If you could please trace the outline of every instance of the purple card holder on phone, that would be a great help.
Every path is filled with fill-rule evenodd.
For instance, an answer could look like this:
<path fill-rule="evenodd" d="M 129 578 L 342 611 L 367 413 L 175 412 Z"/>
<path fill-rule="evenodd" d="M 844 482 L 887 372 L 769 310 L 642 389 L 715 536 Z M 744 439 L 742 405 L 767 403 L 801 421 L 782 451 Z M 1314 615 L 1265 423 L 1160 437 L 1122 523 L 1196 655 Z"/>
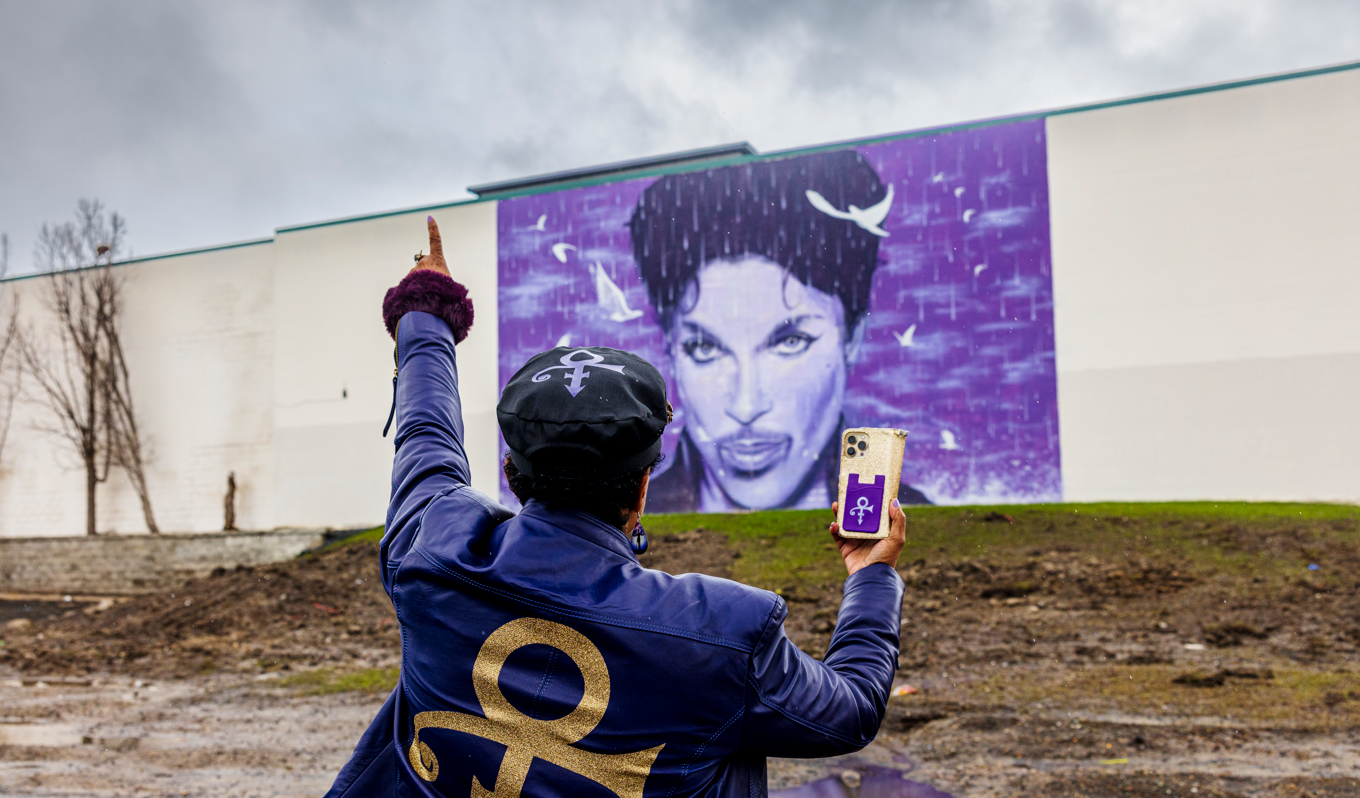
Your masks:
<path fill-rule="evenodd" d="M 860 483 L 859 474 L 851 473 L 848 479 L 843 529 L 853 532 L 878 533 L 886 479 L 884 475 L 876 475 L 872 483 Z"/>

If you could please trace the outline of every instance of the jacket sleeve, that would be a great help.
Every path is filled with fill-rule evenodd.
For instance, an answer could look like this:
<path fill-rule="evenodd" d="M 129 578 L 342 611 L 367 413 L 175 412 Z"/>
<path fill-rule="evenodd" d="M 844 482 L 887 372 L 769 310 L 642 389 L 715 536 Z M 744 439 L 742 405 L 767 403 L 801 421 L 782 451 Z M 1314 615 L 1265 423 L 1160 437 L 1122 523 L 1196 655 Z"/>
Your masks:
<path fill-rule="evenodd" d="M 396 795 L 397 785 L 395 776 L 398 770 L 397 759 L 398 755 L 394 730 L 395 709 L 400 687 L 396 688 L 389 696 L 360 740 L 350 760 L 341 770 L 330 789 L 322 798 L 385 798 Z"/>
<path fill-rule="evenodd" d="M 887 564 L 874 564 L 848 577 L 836 628 L 824 660 L 819 662 L 801 651 L 786 637 L 783 624 L 788 609 L 782 600 L 777 603 L 751 659 L 741 745 L 743 750 L 768 756 L 793 757 L 822 757 L 857 751 L 873 740 L 884 717 L 897 662 L 903 589 L 900 577 Z"/>
<path fill-rule="evenodd" d="M 396 368 L 394 394 L 395 432 L 395 455 L 386 531 L 380 553 L 386 582 L 388 567 L 403 557 L 413 538 L 417 516 L 434 496 L 470 483 L 470 471 L 464 445 L 464 430 L 458 382 L 455 343 L 465 337 L 472 320 L 471 304 L 464 287 L 444 275 L 428 271 L 413 272 L 388 294 L 383 306 L 385 320 L 396 341 Z"/>

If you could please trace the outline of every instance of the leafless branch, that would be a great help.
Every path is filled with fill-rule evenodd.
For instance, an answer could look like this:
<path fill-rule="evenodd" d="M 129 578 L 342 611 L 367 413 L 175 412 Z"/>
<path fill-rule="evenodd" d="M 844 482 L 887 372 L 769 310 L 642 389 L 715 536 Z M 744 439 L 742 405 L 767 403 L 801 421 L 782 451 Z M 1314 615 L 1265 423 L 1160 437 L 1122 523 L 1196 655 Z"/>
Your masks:
<path fill-rule="evenodd" d="M 17 300 L 13 296 L 13 292 L 6 287 L 0 295 L 0 356 L 0 461 L 3 461 L 3 453 L 6 442 L 15 402 L 21 387 L 22 371 L 20 367 L 20 359 L 17 355 L 19 346 L 19 333 Z"/>
<path fill-rule="evenodd" d="M 109 371 L 104 380 L 106 395 L 105 405 L 108 415 L 109 453 L 113 461 L 127 473 L 140 500 L 146 525 L 151 533 L 158 533 L 145 475 L 144 444 L 138 428 L 130 387 L 130 377 L 122 345 L 119 324 L 122 309 L 121 296 L 115 293 L 112 300 L 112 312 L 107 319 L 104 333 L 108 344 L 108 358 L 106 366 Z"/>
<path fill-rule="evenodd" d="M 113 465 L 124 469 L 140 499 L 148 531 L 157 532 L 145 475 L 145 449 L 137 424 L 129 382 L 129 372 L 121 341 L 122 277 L 109 265 L 121 251 L 126 231 L 125 221 L 115 213 L 105 216 L 103 207 L 96 199 L 79 202 L 75 221 L 41 228 L 34 256 L 40 270 L 48 273 L 48 304 L 59 347 L 42 347 L 33 333 L 18 336 L 20 359 L 36 385 L 34 393 L 55 423 L 47 429 L 72 447 L 79 456 L 86 474 L 86 533 L 95 534 L 97 485 L 107 480 Z"/>

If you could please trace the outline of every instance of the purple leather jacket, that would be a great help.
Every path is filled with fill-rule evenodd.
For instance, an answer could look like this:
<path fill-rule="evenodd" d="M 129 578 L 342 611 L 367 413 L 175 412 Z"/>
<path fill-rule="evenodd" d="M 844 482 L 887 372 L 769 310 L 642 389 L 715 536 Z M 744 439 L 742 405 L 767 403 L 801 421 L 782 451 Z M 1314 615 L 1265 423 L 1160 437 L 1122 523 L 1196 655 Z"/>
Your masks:
<path fill-rule="evenodd" d="M 439 314 L 403 312 L 397 330 L 396 453 L 386 531 L 380 551 L 382 577 L 401 625 L 401 681 L 364 735 L 327 796 L 764 796 L 766 756 L 819 757 L 855 751 L 872 741 L 882 720 L 898 654 L 902 583 L 890 566 L 873 564 L 847 579 L 836 630 L 822 662 L 798 650 L 784 635 L 785 602 L 773 593 L 701 574 L 674 576 L 640 567 L 624 534 L 593 516 L 531 500 L 518 515 L 470 487 L 456 369 L 455 340 L 463 335 Z"/>

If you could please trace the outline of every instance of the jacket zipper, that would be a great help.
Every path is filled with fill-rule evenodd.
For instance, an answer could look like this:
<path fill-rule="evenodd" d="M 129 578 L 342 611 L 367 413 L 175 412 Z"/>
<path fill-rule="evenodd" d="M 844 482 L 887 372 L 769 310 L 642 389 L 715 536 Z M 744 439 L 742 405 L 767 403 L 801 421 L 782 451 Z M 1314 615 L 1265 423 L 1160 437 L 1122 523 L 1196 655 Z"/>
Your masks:
<path fill-rule="evenodd" d="M 385 439 L 394 420 L 397 398 L 397 379 L 399 367 L 399 320 L 394 338 L 394 366 L 392 382 L 393 389 L 391 406 L 389 411 L 389 415 L 383 430 L 382 435 Z"/>

